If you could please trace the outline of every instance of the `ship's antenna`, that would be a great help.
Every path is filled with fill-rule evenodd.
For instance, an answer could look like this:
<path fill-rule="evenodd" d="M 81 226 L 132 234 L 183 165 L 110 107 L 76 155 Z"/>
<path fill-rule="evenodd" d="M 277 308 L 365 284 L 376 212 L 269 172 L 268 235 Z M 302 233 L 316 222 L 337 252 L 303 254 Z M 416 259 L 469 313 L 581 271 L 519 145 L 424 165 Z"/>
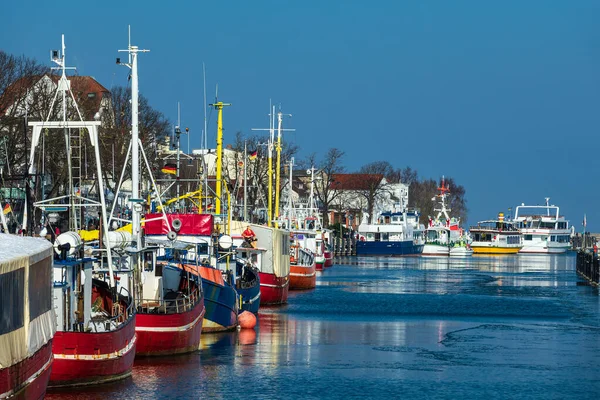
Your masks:
<path fill-rule="evenodd" d="M 204 124 L 203 139 L 202 148 L 207 149 L 207 110 L 206 89 L 206 75 L 205 64 L 203 61 L 203 82 L 204 86 L 203 89 L 204 95 L 203 93 L 204 101 Z"/>

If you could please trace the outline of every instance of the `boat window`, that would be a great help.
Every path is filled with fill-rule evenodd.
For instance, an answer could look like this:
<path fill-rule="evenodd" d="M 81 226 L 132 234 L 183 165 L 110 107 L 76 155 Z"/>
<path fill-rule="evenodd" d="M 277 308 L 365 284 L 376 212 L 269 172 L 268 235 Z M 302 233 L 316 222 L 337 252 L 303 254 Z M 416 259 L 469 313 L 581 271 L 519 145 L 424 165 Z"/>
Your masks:
<path fill-rule="evenodd" d="M 143 267 L 144 271 L 153 271 L 153 264 L 154 266 L 153 257 L 153 252 L 149 251 L 143 253 Z"/>
<path fill-rule="evenodd" d="M 438 232 L 434 230 L 428 230 L 427 233 L 427 239 L 430 240 L 436 240 L 438 237 Z"/>
<path fill-rule="evenodd" d="M 380 241 L 381 239 L 381 234 L 379 233 L 375 233 L 375 241 Z"/>
<path fill-rule="evenodd" d="M 374 239 L 374 234 L 372 233 L 368 233 L 367 232 L 366 237 L 368 241 L 373 241 Z"/>
<path fill-rule="evenodd" d="M 401 219 L 397 216 L 393 216 L 395 217 L 392 217 L 392 222 L 394 223 L 398 223 L 400 220 Z"/>
<path fill-rule="evenodd" d="M 507 237 L 507 244 L 520 244 L 521 242 L 521 238 L 520 236 L 516 236 L 512 235 Z"/>
<path fill-rule="evenodd" d="M 492 235 L 488 233 L 476 233 L 475 236 L 474 240 L 476 241 L 487 242 L 491 242 L 492 240 Z"/>
<path fill-rule="evenodd" d="M 208 254 L 209 250 L 208 249 L 208 243 L 199 243 L 197 246 L 197 254 L 199 255 L 203 255 Z"/>
<path fill-rule="evenodd" d="M 24 325 L 24 268 L 20 268 L 0 275 L 0 304 L 3 311 L 2 322 L 0 325 L 0 335 L 16 330 Z"/>
<path fill-rule="evenodd" d="M 44 259 L 32 265 L 30 269 L 28 286 L 29 298 L 29 317 L 30 321 L 51 310 L 52 306 L 52 288 L 51 283 L 53 279 L 52 264 L 49 259 Z"/>
<path fill-rule="evenodd" d="M 533 235 L 529 234 L 527 234 L 523 236 L 525 241 L 532 241 Z"/>
<path fill-rule="evenodd" d="M 384 241 L 388 241 L 389 239 L 389 234 L 387 233 L 382 233 L 381 236 L 381 240 Z"/>

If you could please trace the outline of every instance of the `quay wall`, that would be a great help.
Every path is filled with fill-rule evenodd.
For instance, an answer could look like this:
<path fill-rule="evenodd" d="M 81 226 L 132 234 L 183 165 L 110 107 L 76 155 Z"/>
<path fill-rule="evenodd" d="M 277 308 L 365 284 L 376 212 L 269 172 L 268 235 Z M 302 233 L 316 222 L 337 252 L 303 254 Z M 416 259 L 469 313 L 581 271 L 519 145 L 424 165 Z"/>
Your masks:
<path fill-rule="evenodd" d="M 589 250 L 581 250 L 577 252 L 576 269 L 578 274 L 582 276 L 588 280 L 593 284 L 598 285 L 600 281 L 600 260 L 597 253 Z"/>

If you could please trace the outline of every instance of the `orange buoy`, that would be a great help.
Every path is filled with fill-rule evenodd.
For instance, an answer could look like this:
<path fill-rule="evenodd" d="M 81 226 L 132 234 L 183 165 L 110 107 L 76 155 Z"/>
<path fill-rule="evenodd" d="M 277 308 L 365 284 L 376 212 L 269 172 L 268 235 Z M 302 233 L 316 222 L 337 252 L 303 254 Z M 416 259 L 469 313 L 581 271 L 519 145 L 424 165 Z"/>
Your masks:
<path fill-rule="evenodd" d="M 239 324 L 242 329 L 253 329 L 256 325 L 257 321 L 256 316 L 252 313 L 248 311 L 243 311 L 240 315 L 239 313 L 238 320 Z"/>
<path fill-rule="evenodd" d="M 257 341 L 257 334 L 255 330 L 253 329 L 242 329 L 238 334 L 239 339 L 239 343 L 242 345 L 251 345 L 256 343 Z"/>

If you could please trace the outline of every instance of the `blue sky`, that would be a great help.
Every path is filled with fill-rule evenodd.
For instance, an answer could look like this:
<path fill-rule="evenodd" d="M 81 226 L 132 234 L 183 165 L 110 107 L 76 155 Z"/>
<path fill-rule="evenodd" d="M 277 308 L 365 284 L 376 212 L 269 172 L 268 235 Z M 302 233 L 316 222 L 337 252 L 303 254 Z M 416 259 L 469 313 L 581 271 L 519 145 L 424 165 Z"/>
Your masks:
<path fill-rule="evenodd" d="M 300 157 L 315 152 L 322 155 L 332 146 L 346 151 L 345 163 L 350 172 L 371 161 L 386 160 L 399 167 L 410 166 L 428 179 L 449 175 L 466 188 L 470 223 L 489 218 L 521 203 L 541 204 L 547 196 L 580 231 L 584 212 L 591 230 L 600 231 L 598 159 L 600 115 L 600 1 L 378 1 L 282 1 L 174 2 L 155 1 L 129 2 L 106 0 L 100 3 L 64 0 L 60 2 L 33 1 L 5 3 L 0 31 L 0 48 L 12 54 L 22 54 L 49 63 L 49 50 L 60 47 L 60 34 L 66 34 L 68 64 L 76 66 L 80 75 L 91 75 L 108 88 L 127 84 L 127 68 L 115 66 L 116 51 L 127 47 L 127 24 L 132 26 L 132 44 L 152 50 L 140 56 L 140 92 L 175 123 L 178 100 L 181 104 L 183 126 L 190 127 L 192 148 L 199 146 L 203 120 L 202 62 L 206 63 L 208 102 L 213 100 L 217 82 L 220 100 L 233 103 L 224 114 L 225 141 L 236 132 L 267 127 L 269 98 L 282 106 L 282 111 L 293 114 L 286 126 L 297 130 L 284 136 L 301 147 Z M 212 113 L 208 140 L 213 143 L 216 117 Z"/>

